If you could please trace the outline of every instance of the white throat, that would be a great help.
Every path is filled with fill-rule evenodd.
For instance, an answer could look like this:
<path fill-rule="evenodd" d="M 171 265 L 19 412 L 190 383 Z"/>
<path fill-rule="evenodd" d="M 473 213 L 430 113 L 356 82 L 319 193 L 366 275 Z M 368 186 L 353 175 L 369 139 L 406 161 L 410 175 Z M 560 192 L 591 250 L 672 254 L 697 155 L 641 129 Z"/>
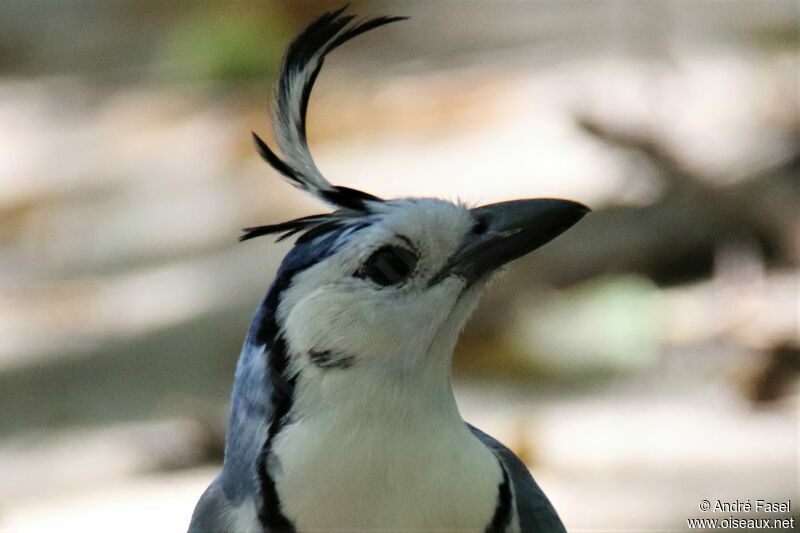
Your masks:
<path fill-rule="evenodd" d="M 502 473 L 496 458 L 470 431 L 459 414 L 450 383 L 450 357 L 458 332 L 456 327 L 435 339 L 417 372 L 405 372 L 367 365 L 341 369 L 304 368 L 296 387 L 290 421 L 275 438 L 270 465 L 285 515 L 302 531 L 432 531 L 483 531 L 491 520 L 495 510 Z"/>
<path fill-rule="evenodd" d="M 284 428 L 275 440 L 271 465 L 284 512 L 300 531 L 328 530 L 361 531 L 384 529 L 421 531 L 428 530 L 482 531 L 490 521 L 496 507 L 498 486 L 502 476 L 497 460 L 471 433 L 457 412 L 454 401 L 416 398 L 397 392 L 379 395 L 356 385 L 349 390 L 350 395 L 394 400 L 392 405 L 356 405 L 350 402 L 304 416 Z"/>

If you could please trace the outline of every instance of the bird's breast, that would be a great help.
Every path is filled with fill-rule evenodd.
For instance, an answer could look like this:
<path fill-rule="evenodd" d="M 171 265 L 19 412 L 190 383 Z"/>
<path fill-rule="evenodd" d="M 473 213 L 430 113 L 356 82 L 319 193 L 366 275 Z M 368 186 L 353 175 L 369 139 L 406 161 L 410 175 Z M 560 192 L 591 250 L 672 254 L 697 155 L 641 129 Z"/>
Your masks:
<path fill-rule="evenodd" d="M 356 429 L 337 424 L 308 421 L 287 426 L 276 439 L 271 462 L 283 512 L 296 526 L 299 531 L 328 530 L 358 531 L 384 529 L 398 530 L 483 531 L 490 522 L 495 511 L 502 474 L 495 456 L 468 432 L 466 426 L 436 427 L 400 424 L 362 425 Z"/>

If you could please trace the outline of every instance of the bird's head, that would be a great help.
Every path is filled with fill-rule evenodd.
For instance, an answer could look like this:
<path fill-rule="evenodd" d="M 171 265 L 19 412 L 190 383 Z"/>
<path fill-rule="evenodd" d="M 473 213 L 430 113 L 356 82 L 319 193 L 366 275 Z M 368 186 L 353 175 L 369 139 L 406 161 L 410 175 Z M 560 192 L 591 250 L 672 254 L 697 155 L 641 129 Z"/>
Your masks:
<path fill-rule="evenodd" d="M 268 234 L 278 234 L 280 239 L 298 235 L 294 248 L 287 255 L 251 331 L 251 342 L 277 345 L 284 354 L 271 374 L 326 376 L 359 370 L 399 378 L 420 378 L 432 366 L 449 369 L 449 354 L 486 281 L 503 265 L 543 245 L 577 222 L 589 209 L 576 202 L 552 199 L 518 200 L 472 208 L 462 204 L 433 199 L 384 199 L 353 189 L 332 185 L 319 172 L 308 149 L 305 131 L 305 113 L 312 86 L 327 53 L 354 36 L 400 18 L 384 17 L 357 23 L 341 10 L 326 14 L 312 24 L 289 46 L 273 106 L 275 138 L 284 156 L 280 157 L 255 135 L 255 143 L 262 157 L 297 187 L 334 206 L 333 212 L 245 230 L 242 240 Z"/>

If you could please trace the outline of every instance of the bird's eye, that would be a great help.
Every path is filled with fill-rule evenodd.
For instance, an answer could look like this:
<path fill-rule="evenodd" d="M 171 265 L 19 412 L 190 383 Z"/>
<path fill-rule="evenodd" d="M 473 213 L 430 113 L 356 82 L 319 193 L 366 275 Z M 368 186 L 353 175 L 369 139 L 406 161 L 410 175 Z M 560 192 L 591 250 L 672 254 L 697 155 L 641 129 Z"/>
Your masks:
<path fill-rule="evenodd" d="M 355 274 L 356 277 L 368 279 L 381 286 L 388 286 L 397 284 L 406 279 L 413 271 L 418 260 L 415 253 L 402 247 L 387 245 L 375 251 L 358 270 Z"/>
<path fill-rule="evenodd" d="M 488 220 L 486 216 L 481 216 L 476 219 L 471 230 L 473 234 L 480 235 L 484 234 L 488 227 Z"/>

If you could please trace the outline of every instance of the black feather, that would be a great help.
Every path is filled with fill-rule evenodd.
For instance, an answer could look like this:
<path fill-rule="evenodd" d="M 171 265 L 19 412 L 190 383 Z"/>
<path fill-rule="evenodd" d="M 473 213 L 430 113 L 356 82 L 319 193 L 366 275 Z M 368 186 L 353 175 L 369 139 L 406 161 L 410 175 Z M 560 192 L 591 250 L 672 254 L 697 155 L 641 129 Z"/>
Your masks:
<path fill-rule="evenodd" d="M 285 162 L 276 155 L 269 147 L 255 132 L 251 132 L 259 154 L 267 163 L 284 176 L 296 182 L 300 183 L 300 179 L 298 173 L 294 170 Z"/>
<path fill-rule="evenodd" d="M 272 234 L 283 234 L 278 238 L 278 242 L 298 232 L 322 223 L 331 219 L 332 215 L 326 214 L 320 214 L 318 215 L 312 215 L 299 218 L 276 224 L 244 228 L 243 233 L 239 238 L 239 242 L 262 236 Z"/>
<path fill-rule="evenodd" d="M 331 50 L 326 45 L 332 40 L 356 17 L 352 15 L 341 16 L 348 6 L 346 5 L 337 10 L 326 13 L 310 24 L 290 45 L 284 58 L 282 75 L 279 82 L 277 94 L 278 115 L 286 122 L 290 122 L 289 109 L 291 108 L 293 95 L 289 82 L 293 71 L 301 71 L 312 61 L 317 53 L 321 54 L 317 64 L 304 86 L 301 95 L 300 106 L 301 114 L 299 123 L 295 125 L 303 142 L 306 142 L 306 114 L 311 91 L 324 61 L 324 57 Z"/>
<path fill-rule="evenodd" d="M 336 185 L 332 191 L 323 191 L 322 195 L 324 199 L 332 203 L 341 207 L 357 211 L 367 211 L 365 201 L 381 202 L 381 199 L 373 195 L 358 190 Z"/>
<path fill-rule="evenodd" d="M 396 16 L 383 16 L 355 22 L 356 16 L 344 14 L 347 5 L 336 10 L 323 14 L 298 35 L 288 48 L 284 58 L 282 69 L 276 92 L 274 112 L 274 127 L 276 131 L 276 139 L 283 155 L 279 156 L 257 135 L 253 134 L 257 149 L 263 159 L 291 182 L 334 206 L 352 211 L 369 212 L 367 202 L 378 202 L 383 201 L 376 196 L 349 188 L 331 185 L 318 171 L 308 148 L 307 140 L 306 117 L 311 92 L 327 54 L 344 43 L 372 29 L 408 18 Z M 279 232 L 279 225 L 248 229 L 241 240 L 252 238 L 260 235 Z M 282 238 L 289 236 L 301 230 L 293 225 Z"/>
<path fill-rule="evenodd" d="M 301 244 L 305 242 L 310 241 L 324 234 L 337 229 L 343 225 L 339 221 L 333 220 L 332 221 L 317 225 L 302 234 L 297 240 L 297 244 Z"/>
<path fill-rule="evenodd" d="M 498 487 L 498 492 L 497 501 L 494 514 L 492 519 L 485 529 L 485 533 L 501 533 L 506 531 L 512 519 L 512 497 L 509 480 L 505 467 L 501 463 L 500 467 L 503 475 L 502 480 Z"/>
<path fill-rule="evenodd" d="M 386 24 L 406 20 L 410 17 L 404 16 L 382 16 L 366 20 L 346 30 L 334 40 L 330 44 L 326 49 L 326 53 L 328 53 L 342 44 L 356 37 L 361 34 Z"/>

